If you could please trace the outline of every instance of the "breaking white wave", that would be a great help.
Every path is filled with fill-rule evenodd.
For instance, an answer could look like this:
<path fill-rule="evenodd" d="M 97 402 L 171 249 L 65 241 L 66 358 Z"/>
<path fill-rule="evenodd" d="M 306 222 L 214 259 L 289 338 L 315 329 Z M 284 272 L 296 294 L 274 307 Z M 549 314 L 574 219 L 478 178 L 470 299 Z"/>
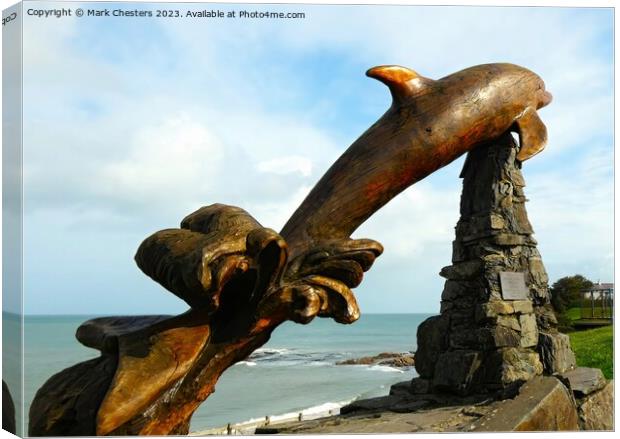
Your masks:
<path fill-rule="evenodd" d="M 333 366 L 334 364 L 335 363 L 324 361 L 310 361 L 308 364 L 308 366 Z"/>
<path fill-rule="evenodd" d="M 252 367 L 252 366 L 256 366 L 257 363 L 252 361 L 241 361 L 235 364 L 238 365 L 244 365 Z"/>
<path fill-rule="evenodd" d="M 277 355 L 282 355 L 287 353 L 290 352 L 290 349 L 284 348 L 259 348 L 252 353 L 252 356 Z"/>
<path fill-rule="evenodd" d="M 275 348 L 261 348 L 254 352 L 247 360 L 258 363 L 262 366 L 279 367 L 303 366 L 322 367 L 327 367 L 335 365 L 335 363 L 343 359 L 343 354 L 331 352 L 313 351 L 309 351 L 297 349 Z"/>
<path fill-rule="evenodd" d="M 340 408 L 354 401 L 357 398 L 353 398 L 337 402 L 328 402 L 312 407 L 306 409 L 302 411 L 303 416 L 308 416 L 324 414 L 326 413 L 329 414 L 330 410 L 334 414 L 339 413 Z"/>
<path fill-rule="evenodd" d="M 312 419 L 339 414 L 340 408 L 354 401 L 357 397 L 337 402 L 327 402 L 301 410 L 286 413 L 277 415 L 273 415 L 269 417 L 270 423 L 274 423 L 293 420 L 298 420 L 300 412 L 303 419 L 307 420 Z M 236 426 L 242 426 L 252 424 L 261 424 L 265 422 L 265 417 L 255 418 L 236 424 Z"/>
<path fill-rule="evenodd" d="M 405 371 L 398 368 L 393 367 L 384 365 L 374 365 L 369 367 L 370 371 L 371 370 L 386 372 L 393 372 L 404 373 Z"/>

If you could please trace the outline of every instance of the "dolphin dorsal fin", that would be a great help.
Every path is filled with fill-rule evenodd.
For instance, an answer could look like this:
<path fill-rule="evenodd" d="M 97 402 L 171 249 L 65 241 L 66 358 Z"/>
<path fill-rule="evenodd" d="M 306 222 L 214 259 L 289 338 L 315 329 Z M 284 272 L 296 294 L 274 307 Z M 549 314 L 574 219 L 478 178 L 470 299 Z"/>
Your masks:
<path fill-rule="evenodd" d="M 399 103 L 412 95 L 418 90 L 425 85 L 428 80 L 414 71 L 405 67 L 394 65 L 384 65 L 371 68 L 365 73 L 369 77 L 374 78 L 385 84 L 390 90 L 393 98 L 395 102 Z"/>

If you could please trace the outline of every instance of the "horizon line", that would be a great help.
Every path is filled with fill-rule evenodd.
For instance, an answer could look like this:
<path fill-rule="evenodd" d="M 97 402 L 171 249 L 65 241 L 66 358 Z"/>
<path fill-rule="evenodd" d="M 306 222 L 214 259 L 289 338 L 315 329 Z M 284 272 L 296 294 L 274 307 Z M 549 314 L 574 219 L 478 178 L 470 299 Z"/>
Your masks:
<path fill-rule="evenodd" d="M 129 314 L 118 313 L 114 314 L 110 313 L 97 314 L 93 313 L 60 314 L 41 314 L 37 313 L 23 314 L 17 313 L 10 311 L 3 310 L 2 314 L 10 314 L 15 316 L 32 317 L 90 317 L 95 316 L 99 317 L 108 316 L 112 317 L 133 316 L 164 315 L 176 316 L 180 314 L 151 313 L 135 314 Z M 437 312 L 423 311 L 419 311 L 415 312 L 366 312 L 361 315 L 393 315 L 422 314 L 438 314 Z M 322 318 L 321 316 L 316 318 Z"/>

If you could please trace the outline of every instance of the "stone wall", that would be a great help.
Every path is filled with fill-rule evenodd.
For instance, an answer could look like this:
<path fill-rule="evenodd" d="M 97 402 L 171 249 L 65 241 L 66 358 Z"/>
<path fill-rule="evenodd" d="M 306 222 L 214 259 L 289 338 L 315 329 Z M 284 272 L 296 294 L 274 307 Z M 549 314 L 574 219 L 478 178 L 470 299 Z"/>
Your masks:
<path fill-rule="evenodd" d="M 567 337 L 557 331 L 557 323 L 550 304 L 547 276 L 525 208 L 524 179 L 515 157 L 519 146 L 507 132 L 497 141 L 477 148 L 468 154 L 461 176 L 463 181 L 459 220 L 453 245 L 452 265 L 443 268 L 439 274 L 446 279 L 442 295 L 440 315 L 429 318 L 418 329 L 418 348 L 416 354 L 416 368 L 420 376 L 412 385 L 423 393 L 430 390 L 455 392 L 459 394 L 510 389 L 542 373 L 564 372 L 574 367 L 575 361 Z"/>

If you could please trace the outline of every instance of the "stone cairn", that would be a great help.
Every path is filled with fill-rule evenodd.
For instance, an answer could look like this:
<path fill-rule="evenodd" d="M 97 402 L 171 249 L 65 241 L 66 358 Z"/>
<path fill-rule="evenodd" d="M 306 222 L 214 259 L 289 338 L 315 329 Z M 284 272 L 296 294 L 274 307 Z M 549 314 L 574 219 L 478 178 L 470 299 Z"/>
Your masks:
<path fill-rule="evenodd" d="M 443 268 L 439 274 L 446 279 L 442 297 L 440 315 L 429 318 L 419 326 L 417 336 L 418 347 L 415 358 L 415 366 L 420 376 L 413 380 L 411 389 L 414 393 L 449 392 L 462 395 L 491 392 L 509 392 L 536 375 L 566 372 L 575 366 L 575 359 L 567 336 L 558 332 L 548 290 L 548 279 L 525 208 L 524 182 L 519 163 L 515 159 L 519 146 L 507 132 L 500 139 L 470 151 L 462 171 L 463 185 L 460 209 L 461 217 L 456 227 L 456 238 L 453 244 L 452 265 Z"/>

